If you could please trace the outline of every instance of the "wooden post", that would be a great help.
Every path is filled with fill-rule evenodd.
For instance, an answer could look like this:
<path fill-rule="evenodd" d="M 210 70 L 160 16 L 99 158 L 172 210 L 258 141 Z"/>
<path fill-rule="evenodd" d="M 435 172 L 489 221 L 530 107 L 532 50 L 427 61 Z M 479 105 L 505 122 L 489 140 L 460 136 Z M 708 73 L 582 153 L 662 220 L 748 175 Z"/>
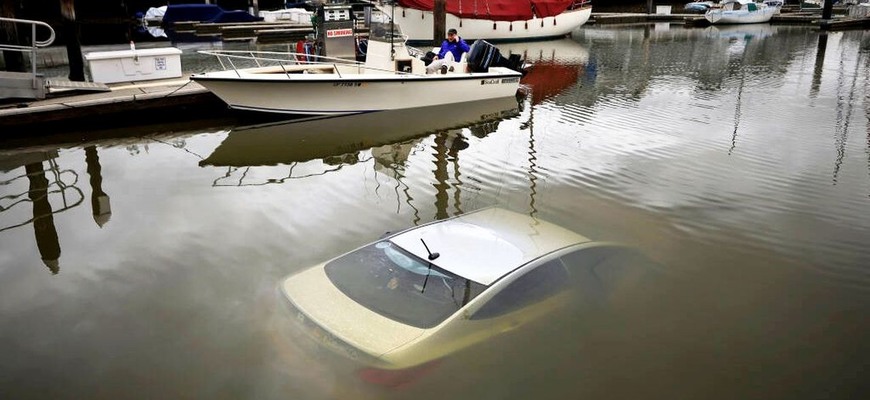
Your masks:
<path fill-rule="evenodd" d="M 817 47 L 817 51 L 814 66 L 813 76 L 810 89 L 810 98 L 816 98 L 818 95 L 821 82 L 825 56 L 828 37 L 828 32 L 822 31 L 819 36 Z"/>
<path fill-rule="evenodd" d="M 62 24 L 61 30 L 65 41 L 69 65 L 69 75 L 68 79 L 71 81 L 85 81 L 84 72 L 84 64 L 80 41 L 80 36 L 79 27 L 76 21 L 74 0 L 60 0 Z"/>
<path fill-rule="evenodd" d="M 654 0 L 648 0 L 647 3 L 647 10 L 648 14 L 653 14 L 654 10 Z"/>
<path fill-rule="evenodd" d="M 434 0 L 433 19 L 433 40 L 432 42 L 433 46 L 440 46 L 446 35 L 446 0 Z"/>
<path fill-rule="evenodd" d="M 831 20 L 832 16 L 832 8 L 834 0 L 823 0 L 822 20 Z"/>
<path fill-rule="evenodd" d="M 258 16 L 259 14 L 259 9 L 258 0 L 250 0 L 250 4 L 251 14 L 255 16 Z"/>
<path fill-rule="evenodd" d="M 18 51 L 4 50 L 2 53 L 4 60 L 6 70 L 12 72 L 28 72 L 24 60 L 24 54 Z M 21 44 L 20 38 L 18 32 L 18 28 L 15 23 L 10 22 L 8 23 L 0 23 L 0 43 L 7 43 L 15 45 Z M 16 18 L 15 10 L 17 1 L 13 0 L 0 0 L 0 17 L 12 18 Z"/>

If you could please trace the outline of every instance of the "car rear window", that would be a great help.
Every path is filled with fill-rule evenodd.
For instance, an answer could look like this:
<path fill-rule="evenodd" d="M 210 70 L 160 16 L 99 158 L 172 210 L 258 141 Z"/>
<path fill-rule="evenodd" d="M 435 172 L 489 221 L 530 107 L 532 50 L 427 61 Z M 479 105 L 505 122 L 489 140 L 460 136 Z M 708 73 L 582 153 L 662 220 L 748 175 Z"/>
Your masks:
<path fill-rule="evenodd" d="M 402 323 L 420 328 L 430 328 L 436 326 L 486 289 L 485 286 L 451 273 L 415 256 L 389 241 L 384 240 L 354 251 L 327 263 L 325 269 L 326 274 L 333 284 L 346 295 L 367 308 L 379 314 Z"/>

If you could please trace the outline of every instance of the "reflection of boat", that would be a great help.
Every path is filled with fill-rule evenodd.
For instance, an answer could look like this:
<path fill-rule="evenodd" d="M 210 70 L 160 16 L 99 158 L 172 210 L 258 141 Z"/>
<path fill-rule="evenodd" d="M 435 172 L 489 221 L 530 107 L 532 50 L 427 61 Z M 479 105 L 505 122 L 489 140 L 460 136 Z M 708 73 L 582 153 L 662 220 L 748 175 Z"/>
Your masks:
<path fill-rule="evenodd" d="M 754 38 L 759 39 L 771 36 L 776 32 L 776 27 L 769 24 L 747 24 L 745 25 L 716 25 L 705 28 L 710 36 L 730 39 L 745 40 Z"/>
<path fill-rule="evenodd" d="M 520 54 L 530 65 L 520 83 L 530 89 L 532 104 L 539 104 L 544 100 L 560 93 L 567 88 L 577 83 L 578 78 L 589 58 L 589 51 L 579 43 L 569 38 L 557 39 L 557 40 L 510 43 L 506 43 L 499 46 L 501 51 L 511 54 Z"/>
<path fill-rule="evenodd" d="M 360 151 L 376 146 L 398 142 L 434 132 L 457 128 L 472 127 L 482 123 L 488 123 L 518 115 L 518 103 L 515 97 L 503 97 L 498 99 L 404 110 L 387 111 L 339 117 L 312 119 L 250 126 L 234 129 L 213 153 L 199 163 L 203 166 L 252 166 L 286 164 L 326 158 Z"/>
<path fill-rule="evenodd" d="M 769 6 L 763 3 L 756 3 L 751 0 L 727 0 L 721 3 L 721 7 L 709 10 L 705 13 L 705 17 L 711 24 L 741 24 L 769 22 L 773 15 L 779 12 L 780 8 L 777 6 Z"/>
<path fill-rule="evenodd" d="M 586 63 L 589 57 L 589 51 L 581 44 L 576 41 L 569 38 L 561 38 L 543 41 L 515 42 L 503 43 L 498 46 L 501 53 L 506 55 L 511 54 L 518 54 L 528 63 L 534 64 L 541 62 L 554 62 L 578 65 Z"/>
<path fill-rule="evenodd" d="M 591 15 L 592 7 L 587 1 L 569 0 L 446 0 L 446 26 L 459 30 L 460 36 L 467 40 L 536 40 L 564 36 L 586 23 Z M 393 11 L 392 5 L 382 1 L 376 5 L 388 15 L 392 15 L 396 22 L 404 28 L 404 32 L 411 41 L 433 40 L 434 0 L 399 0 Z"/>
<path fill-rule="evenodd" d="M 306 53 L 287 53 L 236 51 L 213 51 L 204 53 L 217 56 L 227 70 L 197 74 L 190 77 L 216 95 L 234 109 L 279 113 L 313 115 L 336 115 L 419 107 L 514 96 L 518 88 L 521 75 L 517 70 L 522 61 L 518 58 L 503 58 L 495 47 L 484 41 L 474 42 L 467 56 L 435 73 L 427 73 L 424 61 L 393 34 L 394 25 L 381 26 L 372 22 L 364 63 L 345 59 Z M 326 32 L 326 36 L 342 35 L 353 36 L 352 29 L 337 29 Z"/>

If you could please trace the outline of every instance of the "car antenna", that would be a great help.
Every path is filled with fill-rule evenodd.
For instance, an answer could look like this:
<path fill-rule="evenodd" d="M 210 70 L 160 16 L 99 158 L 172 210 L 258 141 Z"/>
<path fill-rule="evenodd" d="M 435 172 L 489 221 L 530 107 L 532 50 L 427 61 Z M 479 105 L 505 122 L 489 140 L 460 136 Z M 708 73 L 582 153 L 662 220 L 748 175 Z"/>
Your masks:
<path fill-rule="evenodd" d="M 427 272 L 424 282 L 421 289 L 421 294 L 424 291 L 430 275 L 432 265 L 431 261 L 434 260 L 440 256 L 440 254 L 436 252 L 434 253 L 431 252 L 423 239 L 421 237 L 421 241 L 429 254 L 428 257 L 429 260 Z"/>
<path fill-rule="evenodd" d="M 435 252 L 436 253 L 431 252 L 423 239 L 422 238 L 420 239 L 428 253 L 428 258 L 429 260 L 433 260 L 437 259 L 440 255 L 439 253 Z"/>

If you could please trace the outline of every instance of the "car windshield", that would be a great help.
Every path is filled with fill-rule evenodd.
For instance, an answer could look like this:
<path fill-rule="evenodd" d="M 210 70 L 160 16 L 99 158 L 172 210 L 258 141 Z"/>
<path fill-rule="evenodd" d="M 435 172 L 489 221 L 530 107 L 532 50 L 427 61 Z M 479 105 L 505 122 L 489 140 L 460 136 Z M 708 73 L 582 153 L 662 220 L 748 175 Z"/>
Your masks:
<path fill-rule="evenodd" d="M 384 240 L 351 252 L 326 264 L 325 271 L 330 280 L 346 295 L 367 308 L 388 318 L 419 328 L 430 328 L 436 326 L 486 289 L 486 286 L 455 275 L 409 253 L 389 241 Z"/>

